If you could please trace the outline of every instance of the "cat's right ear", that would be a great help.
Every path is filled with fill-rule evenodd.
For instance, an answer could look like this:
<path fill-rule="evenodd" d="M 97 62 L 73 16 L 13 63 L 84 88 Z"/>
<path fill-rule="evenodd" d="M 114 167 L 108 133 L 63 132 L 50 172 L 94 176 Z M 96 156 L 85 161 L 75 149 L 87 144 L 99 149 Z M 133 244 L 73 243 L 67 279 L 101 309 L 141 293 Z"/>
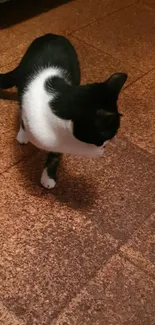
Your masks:
<path fill-rule="evenodd" d="M 106 82 L 108 86 L 108 87 L 113 94 L 114 94 L 117 98 L 119 94 L 126 81 L 128 76 L 127 75 L 126 73 L 115 73 L 113 74 L 108 78 Z"/>

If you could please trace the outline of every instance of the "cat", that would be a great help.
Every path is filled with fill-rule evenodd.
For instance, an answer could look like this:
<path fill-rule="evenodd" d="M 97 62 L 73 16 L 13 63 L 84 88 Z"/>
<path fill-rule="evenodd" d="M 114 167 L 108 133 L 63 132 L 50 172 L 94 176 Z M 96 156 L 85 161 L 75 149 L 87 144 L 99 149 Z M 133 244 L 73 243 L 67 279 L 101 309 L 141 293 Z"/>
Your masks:
<path fill-rule="evenodd" d="M 18 66 L 12 71 L 4 74 L 0 74 L 0 89 L 7 89 L 16 86 L 18 91 L 19 103 L 21 114 L 21 119 L 20 128 L 16 139 L 21 144 L 26 144 L 30 142 L 38 148 L 47 152 L 48 154 L 44 169 L 41 178 L 41 183 L 45 188 L 50 189 L 54 187 L 56 183 L 56 177 L 61 155 L 63 153 L 87 157 L 97 157 L 103 154 L 105 143 L 116 135 L 120 126 L 121 115 L 118 111 L 117 104 L 117 99 L 122 88 L 127 79 L 127 73 L 115 73 L 103 82 L 83 85 L 80 85 L 81 78 L 80 71 L 80 66 L 77 54 L 73 46 L 69 40 L 62 35 L 47 34 L 46 35 L 36 38 L 30 45 Z"/>

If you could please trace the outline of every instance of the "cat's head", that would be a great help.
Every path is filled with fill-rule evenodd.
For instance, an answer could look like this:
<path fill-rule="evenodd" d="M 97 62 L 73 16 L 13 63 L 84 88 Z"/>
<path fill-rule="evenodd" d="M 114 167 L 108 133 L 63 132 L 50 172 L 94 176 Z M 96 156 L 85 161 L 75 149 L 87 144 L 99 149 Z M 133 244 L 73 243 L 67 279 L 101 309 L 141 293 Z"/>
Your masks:
<path fill-rule="evenodd" d="M 116 73 L 112 75 L 106 80 L 102 83 L 98 83 L 89 85 L 84 89 L 79 99 L 85 107 L 85 112 L 82 118 L 77 118 L 74 122 L 74 136 L 81 141 L 88 143 L 94 144 L 97 146 L 102 146 L 107 141 L 112 139 L 117 133 L 120 126 L 121 115 L 118 110 L 117 102 L 119 94 L 123 86 L 127 79 L 127 74 L 123 73 Z M 86 92 L 86 97 L 84 93 L 84 92 Z"/>

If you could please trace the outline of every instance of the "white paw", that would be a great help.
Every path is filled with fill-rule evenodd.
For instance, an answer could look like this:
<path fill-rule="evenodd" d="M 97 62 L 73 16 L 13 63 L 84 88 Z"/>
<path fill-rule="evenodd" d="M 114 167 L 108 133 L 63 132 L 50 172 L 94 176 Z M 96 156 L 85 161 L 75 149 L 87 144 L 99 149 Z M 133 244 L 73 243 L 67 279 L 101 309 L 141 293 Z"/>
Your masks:
<path fill-rule="evenodd" d="M 51 189 L 55 187 L 56 183 L 54 179 L 49 178 L 48 173 L 47 175 L 47 170 L 46 167 L 43 171 L 41 178 L 41 182 L 42 186 L 46 188 L 47 189 Z"/>
<path fill-rule="evenodd" d="M 26 133 L 21 126 L 20 129 L 17 135 L 16 140 L 21 144 L 27 144 L 28 142 L 28 138 Z"/>

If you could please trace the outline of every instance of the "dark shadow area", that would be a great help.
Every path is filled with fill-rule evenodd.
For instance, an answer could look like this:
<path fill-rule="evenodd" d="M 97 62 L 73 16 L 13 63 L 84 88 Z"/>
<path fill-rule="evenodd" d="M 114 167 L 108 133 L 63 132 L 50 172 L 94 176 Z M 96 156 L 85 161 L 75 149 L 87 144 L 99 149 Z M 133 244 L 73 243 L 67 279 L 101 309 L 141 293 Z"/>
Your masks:
<path fill-rule="evenodd" d="M 41 197 L 45 205 L 51 206 L 51 212 L 55 200 L 64 204 L 75 210 L 80 210 L 80 211 L 88 209 L 90 210 L 93 206 L 95 197 L 93 183 L 89 182 L 82 172 L 80 176 L 75 175 L 67 170 L 65 166 L 66 159 L 62 160 L 59 169 L 56 187 L 54 189 L 48 190 L 44 188 L 40 185 L 40 179 L 44 164 L 46 153 L 42 152 L 34 147 L 33 154 L 32 153 L 31 144 L 23 146 L 23 150 L 28 150 L 25 148 L 29 145 L 30 154 L 26 151 L 26 155 L 25 157 L 18 166 L 20 183 L 22 183 L 25 189 L 26 186 L 27 191 L 31 197 L 37 198 Z M 76 159 L 75 161 L 75 169 L 76 167 Z"/>
<path fill-rule="evenodd" d="M 36 16 L 44 12 L 48 12 L 50 9 L 54 8 L 73 0 L 23 0 L 25 1 L 19 0 L 11 0 L 8 2 L 0 4 L 0 28 L 3 29 L 11 26 Z"/>
<path fill-rule="evenodd" d="M 16 90 L 11 90 L 13 89 L 9 90 L 1 90 L 0 88 L 0 99 L 6 100 L 17 101 L 18 101 L 18 95 Z"/>

